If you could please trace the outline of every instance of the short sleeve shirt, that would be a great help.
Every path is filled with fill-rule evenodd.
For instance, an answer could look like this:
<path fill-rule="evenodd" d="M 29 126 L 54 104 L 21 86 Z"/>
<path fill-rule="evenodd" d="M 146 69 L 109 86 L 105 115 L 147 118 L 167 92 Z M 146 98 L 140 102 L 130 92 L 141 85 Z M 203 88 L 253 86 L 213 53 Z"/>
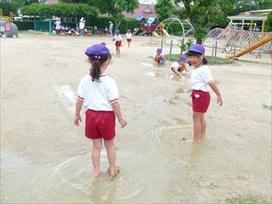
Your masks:
<path fill-rule="evenodd" d="M 213 83 L 213 78 L 210 71 L 209 67 L 206 65 L 202 65 L 201 67 L 193 69 L 191 77 L 191 88 L 194 90 L 200 90 L 206 92 L 210 91 L 209 90 L 209 84 L 212 83 Z"/>
<path fill-rule="evenodd" d="M 175 61 L 171 66 L 170 68 L 176 68 L 177 69 L 181 67 L 180 63 L 177 62 L 179 61 Z"/>
<path fill-rule="evenodd" d="M 117 86 L 114 80 L 110 77 L 106 75 L 104 75 L 100 76 L 100 82 L 96 81 L 92 81 L 91 75 L 87 75 L 82 78 L 78 87 L 77 96 L 79 100 L 83 101 L 83 105 L 88 109 L 100 111 L 111 111 L 113 110 L 111 104 L 119 100 L 119 95 Z"/>
<path fill-rule="evenodd" d="M 131 39 L 132 37 L 132 33 L 126 33 L 126 37 L 127 39 Z"/>
<path fill-rule="evenodd" d="M 122 39 L 121 35 L 115 35 L 114 37 L 115 41 L 122 41 Z"/>

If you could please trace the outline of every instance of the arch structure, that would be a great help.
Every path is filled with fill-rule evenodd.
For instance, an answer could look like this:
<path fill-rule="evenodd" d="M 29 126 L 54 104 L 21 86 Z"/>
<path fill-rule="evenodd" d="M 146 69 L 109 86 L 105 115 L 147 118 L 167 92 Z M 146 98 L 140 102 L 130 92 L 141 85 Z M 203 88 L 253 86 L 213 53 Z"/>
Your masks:
<path fill-rule="evenodd" d="M 176 18 L 167 18 L 158 24 L 152 34 L 150 38 L 150 43 L 155 42 L 160 42 L 164 44 L 170 44 L 171 39 L 172 40 L 174 44 L 180 44 L 180 42 L 184 42 L 186 36 L 191 35 L 194 31 L 194 29 L 191 23 L 187 20 L 185 20 L 181 21 L 180 19 Z"/>
<path fill-rule="evenodd" d="M 266 38 L 272 34 L 272 33 L 266 32 L 255 32 L 244 30 L 237 29 L 233 28 L 230 24 L 225 29 L 219 28 L 212 29 L 212 30 L 208 32 L 207 38 L 204 43 L 204 46 L 211 47 L 215 46 L 215 42 L 217 47 L 217 48 L 222 49 L 224 53 L 225 51 L 227 55 L 232 55 L 234 51 L 235 52 L 240 52 L 243 50 L 251 50 L 248 52 L 252 52 L 254 50 L 257 52 L 268 52 L 272 49 L 270 41 L 266 40 L 269 38 Z"/>

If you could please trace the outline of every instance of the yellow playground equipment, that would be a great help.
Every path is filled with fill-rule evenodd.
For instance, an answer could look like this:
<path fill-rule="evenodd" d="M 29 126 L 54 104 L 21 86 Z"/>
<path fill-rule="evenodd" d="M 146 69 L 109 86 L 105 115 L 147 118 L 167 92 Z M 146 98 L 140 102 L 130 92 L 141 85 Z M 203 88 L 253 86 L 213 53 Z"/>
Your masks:
<path fill-rule="evenodd" d="M 10 11 L 9 16 L 4 16 L 2 8 L 0 8 L 0 21 L 9 21 L 11 24 L 13 21 L 13 13 L 11 12 Z"/>
<path fill-rule="evenodd" d="M 153 30 L 152 35 L 150 38 L 150 43 L 155 42 L 162 42 L 162 40 L 164 44 L 170 43 L 170 39 L 174 43 L 180 44 L 181 41 L 184 41 L 185 37 L 189 34 L 194 31 L 193 27 L 189 21 L 185 20 L 186 21 L 181 21 L 180 19 L 176 18 L 167 18 L 158 24 L 154 31 Z M 175 31 L 179 30 L 178 31 L 178 32 Z"/>

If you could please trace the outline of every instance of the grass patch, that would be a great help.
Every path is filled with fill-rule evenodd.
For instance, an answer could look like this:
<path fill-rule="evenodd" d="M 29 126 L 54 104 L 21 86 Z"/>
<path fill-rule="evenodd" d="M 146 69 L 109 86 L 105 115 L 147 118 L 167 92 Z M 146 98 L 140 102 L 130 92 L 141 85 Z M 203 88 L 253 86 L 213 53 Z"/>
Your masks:
<path fill-rule="evenodd" d="M 263 104 L 263 108 L 265 109 L 272 110 L 272 105 L 267 105 Z"/>
<path fill-rule="evenodd" d="M 210 65 L 221 64 L 228 64 L 232 63 L 232 60 L 231 59 L 216 57 L 209 56 L 205 56 L 205 57 L 208 61 L 209 66 Z M 166 59 L 166 60 L 170 61 L 174 61 L 178 59 L 180 56 L 180 54 L 172 54 L 171 57 L 169 54 L 165 55 Z"/>
<path fill-rule="evenodd" d="M 247 196 L 241 196 L 229 198 L 225 199 L 226 204 L 269 204 L 269 202 L 264 198 L 260 196 L 256 196 L 251 195 Z"/>

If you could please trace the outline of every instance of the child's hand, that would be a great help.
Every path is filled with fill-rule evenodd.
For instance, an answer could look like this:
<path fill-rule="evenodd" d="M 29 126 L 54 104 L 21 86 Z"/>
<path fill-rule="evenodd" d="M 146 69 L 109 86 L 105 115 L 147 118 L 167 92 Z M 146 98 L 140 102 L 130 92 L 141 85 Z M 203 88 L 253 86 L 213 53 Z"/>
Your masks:
<path fill-rule="evenodd" d="M 127 124 L 126 120 L 123 118 L 119 120 L 119 122 L 121 126 L 121 128 L 124 128 Z"/>
<path fill-rule="evenodd" d="M 82 121 L 81 116 L 75 116 L 74 121 L 74 125 L 79 126 L 79 123 Z"/>
<path fill-rule="evenodd" d="M 224 105 L 223 104 L 222 98 L 218 96 L 217 99 L 217 104 L 220 106 Z"/>

